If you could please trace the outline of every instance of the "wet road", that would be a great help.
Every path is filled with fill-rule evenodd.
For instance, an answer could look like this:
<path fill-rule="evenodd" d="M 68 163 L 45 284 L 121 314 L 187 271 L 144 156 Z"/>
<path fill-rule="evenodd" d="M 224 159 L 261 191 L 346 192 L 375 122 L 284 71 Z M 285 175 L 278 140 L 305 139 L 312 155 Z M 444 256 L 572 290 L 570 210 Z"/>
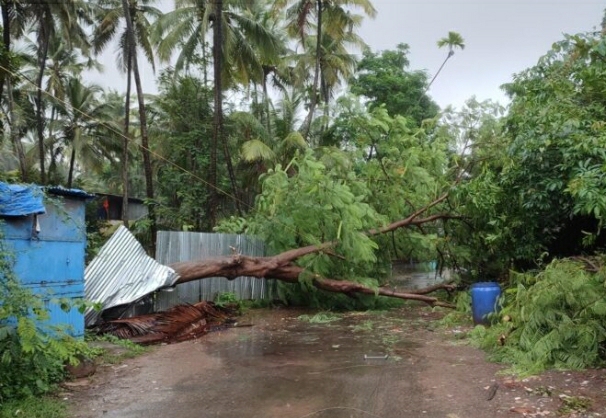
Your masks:
<path fill-rule="evenodd" d="M 277 418 L 332 417 L 336 418 L 379 417 L 389 418 L 406 417 L 486 418 L 504 413 L 498 401 L 486 402 L 486 388 L 493 383 L 498 366 L 484 363 L 482 353 L 469 347 L 458 345 L 427 329 L 433 315 L 429 310 L 395 311 L 385 315 L 369 314 L 348 314 L 340 320 L 329 324 L 314 324 L 297 319 L 301 311 L 258 311 L 244 320 L 255 325 L 211 334 L 198 341 L 158 347 L 151 353 L 112 368 L 99 376 L 87 393 L 82 393 L 73 400 L 74 416 L 84 418 L 100 417 L 145 418 L 176 417 Z M 387 359 L 368 358 L 389 355 Z"/>

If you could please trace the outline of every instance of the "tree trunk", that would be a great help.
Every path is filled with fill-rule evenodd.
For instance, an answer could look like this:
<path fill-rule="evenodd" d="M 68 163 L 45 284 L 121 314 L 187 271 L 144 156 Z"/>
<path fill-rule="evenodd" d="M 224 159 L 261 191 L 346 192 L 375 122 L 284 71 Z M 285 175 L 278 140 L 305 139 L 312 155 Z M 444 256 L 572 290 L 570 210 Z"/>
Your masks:
<path fill-rule="evenodd" d="M 267 78 L 269 74 L 276 67 L 263 66 L 263 84 L 262 84 L 264 103 L 264 107 L 266 127 L 269 138 L 273 137 L 272 136 L 271 123 L 270 110 L 270 101 L 268 93 L 267 82 Z"/>
<path fill-rule="evenodd" d="M 129 161 L 128 150 L 130 130 L 130 105 L 132 62 L 132 52 L 129 44 L 127 54 L 127 80 L 125 104 L 125 115 L 123 137 L 122 168 L 122 184 L 123 188 L 122 199 L 122 211 L 121 215 L 124 226 L 128 228 L 129 226 L 128 213 L 128 182 L 129 178 L 128 173 L 128 168 Z"/>
<path fill-rule="evenodd" d="M 448 55 L 447 56 L 443 62 L 434 76 L 428 84 L 425 90 L 425 94 L 427 92 L 442 70 L 449 59 L 454 55 L 454 51 L 449 51 Z M 423 95 L 421 95 L 422 99 Z"/>
<path fill-rule="evenodd" d="M 51 142 L 52 146 L 49 150 L 50 161 L 48 167 L 46 171 L 47 180 L 52 184 L 54 179 L 56 179 L 56 162 L 54 144 L 54 133 L 53 128 L 55 120 L 57 116 L 57 111 L 55 106 L 52 106 L 49 120 L 48 125 L 48 137 Z"/>
<path fill-rule="evenodd" d="M 146 197 L 148 201 L 148 215 L 150 222 L 150 249 L 152 254 L 155 254 L 157 225 L 156 224 L 156 218 L 154 201 L 154 192 L 150 151 L 148 137 L 146 114 L 143 92 L 138 66 L 136 50 L 135 46 L 136 42 L 134 32 L 132 19 L 129 7 L 128 0 L 122 0 L 129 41 L 132 61 L 132 70 L 134 77 L 137 93 L 141 134 L 142 151 L 146 189 Z"/>
<path fill-rule="evenodd" d="M 218 192 L 217 187 L 217 152 L 219 140 L 221 135 L 222 115 L 222 100 L 221 65 L 222 53 L 221 34 L 222 26 L 221 24 L 222 0 L 215 0 L 214 18 L 213 25 L 213 44 L 212 51 L 213 55 L 214 93 L 214 106 L 213 131 L 210 150 L 208 194 L 209 194 L 208 205 L 208 209 L 209 221 L 211 228 L 215 226 L 217 222 Z"/>
<path fill-rule="evenodd" d="M 2 21 L 3 43 L 4 49 L 1 60 L 1 65 L 6 69 L 10 69 L 10 55 L 11 48 L 10 44 L 11 38 L 10 27 L 11 29 L 10 14 L 14 5 L 12 1 L 5 1 L 0 2 L 0 8 L 2 16 Z M 2 70 L 0 73 L 0 99 L 3 94 L 6 77 L 10 77 L 10 74 L 6 74 L 6 70 Z"/>
<path fill-rule="evenodd" d="M 12 145 L 17 155 L 21 174 L 21 179 L 25 184 L 29 181 L 25 154 L 22 142 L 21 141 L 18 136 L 19 128 L 19 122 L 15 111 L 15 107 L 12 82 L 10 77 L 6 77 L 6 82 L 8 95 L 8 107 L 10 126 L 10 136 Z"/>
<path fill-rule="evenodd" d="M 208 63 L 207 48 L 208 44 L 205 40 L 203 43 L 202 51 L 203 79 L 204 86 L 207 91 L 208 88 Z"/>
<path fill-rule="evenodd" d="M 38 74 L 36 82 L 36 95 L 35 99 L 36 111 L 36 119 L 38 143 L 39 160 L 40 170 L 40 178 L 41 184 L 46 184 L 45 160 L 44 139 L 44 129 L 45 125 L 44 120 L 44 107 L 42 101 L 42 84 L 49 46 L 49 35 L 43 22 L 44 16 L 40 16 L 41 20 L 38 35 L 38 45 L 39 45 L 37 62 L 38 66 Z"/>
<path fill-rule="evenodd" d="M 72 148 L 70 160 L 69 170 L 68 174 L 67 187 L 68 189 L 72 188 L 73 177 L 73 173 L 75 165 L 75 159 L 76 155 L 75 144 L 73 144 L 73 138 L 72 140 Z"/>
<path fill-rule="evenodd" d="M 221 143 L 229 178 L 232 188 L 232 197 L 239 215 L 242 215 L 236 178 L 227 142 L 224 133 L 223 107 L 222 94 L 223 40 L 222 18 L 223 14 L 223 0 L 214 0 L 213 41 L 213 60 L 215 87 L 214 94 L 214 102 L 213 135 L 211 150 L 211 165 L 210 170 L 212 175 L 210 185 L 209 211 L 211 226 L 216 225 L 217 217 L 218 196 L 217 177 L 217 155 L 219 143 Z"/>
<path fill-rule="evenodd" d="M 320 72 L 320 65 L 322 52 L 321 50 L 322 28 L 322 19 L 323 5 L 322 0 L 316 0 L 317 10 L 317 34 L 316 49 L 315 66 L 312 90 L 308 115 L 305 120 L 302 127 L 302 135 L 307 141 L 311 127 L 313 117 L 317 103 Z"/>
<path fill-rule="evenodd" d="M 222 142 L 223 146 L 223 152 L 227 167 L 230 180 L 232 187 L 233 200 L 234 202 L 239 216 L 242 216 L 243 214 L 241 206 L 241 200 L 234 169 L 229 150 L 229 147 L 226 139 L 223 134 L 224 132 L 223 128 L 220 129 L 221 134 L 220 138 Z M 221 115 L 221 124 L 223 124 L 223 119 Z"/>
<path fill-rule="evenodd" d="M 293 284 L 299 283 L 299 276 L 305 269 L 292 263 L 295 257 L 289 251 L 270 257 L 250 257 L 239 255 L 209 259 L 201 261 L 181 262 L 169 265 L 179 275 L 178 284 L 213 277 L 224 277 L 231 280 L 241 276 L 274 279 Z M 383 288 L 374 289 L 352 281 L 328 279 L 315 275 L 312 280 L 313 287 L 329 292 L 342 293 L 351 296 L 357 293 L 420 301 L 435 306 L 454 308 L 452 304 L 442 301 L 435 297 L 427 296 L 425 289 L 401 292 Z M 433 285 L 430 290 L 434 291 L 439 289 L 454 290 L 455 286 L 450 284 Z M 315 251 L 301 251 L 301 256 Z"/>

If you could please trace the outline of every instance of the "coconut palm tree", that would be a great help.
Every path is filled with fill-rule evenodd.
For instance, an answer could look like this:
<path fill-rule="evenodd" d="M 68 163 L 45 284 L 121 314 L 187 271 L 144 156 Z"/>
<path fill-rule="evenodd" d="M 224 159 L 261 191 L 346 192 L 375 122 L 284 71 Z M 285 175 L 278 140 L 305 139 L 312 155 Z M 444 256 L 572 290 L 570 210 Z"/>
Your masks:
<path fill-rule="evenodd" d="M 358 18 L 354 19 L 349 11 L 352 7 L 361 8 L 367 16 L 372 17 L 376 16 L 376 10 L 369 0 L 279 0 L 275 2 L 274 9 L 284 11 L 289 35 L 298 37 L 305 48 L 305 38 L 310 35 L 307 28 L 315 28 L 315 40 L 313 74 L 313 80 L 311 84 L 308 112 L 302 127 L 302 134 L 307 139 L 309 135 L 310 128 L 319 98 L 318 92 L 320 87 L 323 52 L 322 44 L 325 33 L 332 33 L 334 38 L 335 31 L 352 30 L 355 23 L 359 23 Z M 324 24 L 326 19 L 329 25 Z"/>
<path fill-rule="evenodd" d="M 86 52 L 89 47 L 89 39 L 84 26 L 92 24 L 92 17 L 90 4 L 83 0 L 66 0 L 62 1 L 48 0 L 42 0 L 34 2 L 28 2 L 24 10 L 24 14 L 33 24 L 32 28 L 37 40 L 37 62 L 36 93 L 35 98 L 38 146 L 41 182 L 46 183 L 44 138 L 45 130 L 44 103 L 42 99 L 43 95 L 42 87 L 51 39 L 59 33 L 70 48 L 78 48 Z"/>
<path fill-rule="evenodd" d="M 296 89 L 283 89 L 281 92 L 282 96 L 270 114 L 271 129 L 268 130 L 264 123 L 249 112 L 235 112 L 230 115 L 229 122 L 239 134 L 239 139 L 243 140 L 240 146 L 240 168 L 247 174 L 242 176 L 243 200 L 249 205 L 253 206 L 255 197 L 260 191 L 258 179 L 260 175 L 266 172 L 268 168 L 279 164 L 283 167 L 287 166 L 298 151 L 303 151 L 309 146 L 299 131 L 301 122 L 297 115 L 300 113 L 303 102 L 303 93 Z"/>
<path fill-rule="evenodd" d="M 261 81 L 263 64 L 271 64 L 275 57 L 285 52 L 285 39 L 280 32 L 276 21 L 263 0 L 223 0 L 220 5 L 221 9 L 223 52 L 222 58 L 223 82 L 226 89 L 236 84 L 247 84 L 250 80 Z M 202 65 L 208 62 L 206 58 L 206 42 L 212 41 L 216 2 L 207 0 L 175 0 L 176 9 L 161 16 L 153 25 L 152 38 L 157 47 L 156 52 L 160 61 L 169 62 L 175 53 L 179 51 L 174 65 L 175 75 L 179 75 L 193 64 L 200 62 L 199 58 L 202 54 Z"/>
<path fill-rule="evenodd" d="M 366 44 L 353 30 L 362 20 L 362 15 L 352 15 L 339 7 L 333 8 L 328 8 L 324 13 L 326 28 L 322 36 L 319 81 L 319 90 L 316 94 L 318 103 L 324 103 L 324 117 L 322 122 L 319 126 L 322 132 L 326 127 L 328 122 L 328 105 L 336 90 L 343 82 L 353 76 L 357 65 L 357 56 L 351 51 L 368 48 Z M 317 43 L 316 36 L 307 36 L 305 40 L 304 52 L 297 57 L 297 71 L 301 73 L 314 66 L 316 58 L 314 47 Z M 309 131 L 312 123 L 309 112 L 303 126 L 308 132 L 307 140 L 311 142 Z"/>
<path fill-rule="evenodd" d="M 264 72 L 263 65 L 272 64 L 272 58 L 285 48 L 281 39 L 275 32 L 275 26 L 267 25 L 267 21 L 260 18 L 267 3 L 262 1 L 240 0 L 181 0 L 176 3 L 176 10 L 159 19 L 155 25 L 154 36 L 158 43 L 158 54 L 161 59 L 168 60 L 176 49 L 181 48 L 182 52 L 177 59 L 177 69 L 187 68 L 198 51 L 205 52 L 204 46 L 208 35 L 212 33 L 213 57 L 214 99 L 214 116 L 212 141 L 210 146 L 209 183 L 209 216 L 213 225 L 216 221 L 216 209 L 218 205 L 217 174 L 217 158 L 218 146 L 222 148 L 238 211 L 241 211 L 235 173 L 224 132 L 223 97 L 224 90 L 238 83 L 246 85 L 253 79 L 261 83 Z"/>
<path fill-rule="evenodd" d="M 55 32 L 49 41 L 48 52 L 43 80 L 43 91 L 45 95 L 60 101 L 64 100 L 68 81 L 75 76 L 79 76 L 83 71 L 93 69 L 102 69 L 101 65 L 95 60 L 90 57 L 84 57 L 75 49 L 71 48 L 65 43 L 61 34 Z M 26 53 L 22 55 L 22 60 L 27 64 L 21 72 L 23 76 L 29 80 L 35 80 L 38 74 L 37 59 L 38 44 L 26 37 Z M 55 134 L 53 127 L 57 115 L 55 106 L 50 106 L 50 115 L 46 118 L 45 129 L 46 157 L 50 156 L 50 164 L 56 167 L 55 157 L 56 153 L 52 148 Z M 51 180 L 50 165 L 47 171 L 47 180 Z M 38 96 L 36 91 L 33 96 Z"/>
<path fill-rule="evenodd" d="M 0 56 L 0 65 L 4 68 L 0 70 L 0 96 L 2 98 L 7 76 L 10 76 L 6 70 L 10 70 L 12 65 L 10 57 L 12 50 L 12 42 L 14 38 L 20 38 L 25 31 L 27 20 L 24 15 L 25 4 L 19 1 L 9 0 L 2 0 L 0 3 L 0 13 L 2 17 L 2 36 L 3 50 Z"/>
<path fill-rule="evenodd" d="M 55 100 L 54 103 L 58 116 L 55 129 L 61 133 L 59 137 L 64 149 L 69 151 L 69 166 L 66 187 L 71 188 L 73 184 L 75 167 L 78 161 L 89 170 L 100 170 L 104 161 L 115 159 L 121 148 L 115 132 L 120 129 L 115 118 L 116 110 L 112 102 L 103 101 L 99 100 L 99 94 L 103 92 L 101 86 L 84 84 L 79 77 L 70 77 L 65 86 L 65 100 Z"/>
<path fill-rule="evenodd" d="M 280 99 L 271 115 L 272 135 L 258 119 L 248 112 L 236 112 L 230 116 L 231 121 L 242 134 L 244 141 L 241 147 L 241 159 L 247 163 L 262 162 L 263 166 L 279 164 L 285 166 L 294 155 L 295 151 L 307 148 L 307 144 L 298 129 L 300 122 L 297 116 L 303 101 L 302 93 L 284 90 Z"/>
<path fill-rule="evenodd" d="M 155 70 L 153 49 L 150 36 L 150 28 L 153 21 L 162 15 L 160 10 L 152 6 L 153 0 L 127 1 L 129 0 L 99 0 L 97 11 L 100 21 L 93 34 L 93 44 L 95 53 L 100 53 L 117 34 L 120 26 L 125 23 L 125 30 L 119 33 L 119 45 L 118 56 L 119 68 L 127 72 L 127 89 L 125 103 L 123 169 L 123 222 L 127 223 L 128 185 L 128 178 L 127 169 L 129 128 L 130 120 L 129 116 L 130 100 L 131 74 L 134 78 L 138 101 L 144 176 L 146 180 L 146 196 L 148 200 L 153 201 L 154 195 L 152 168 L 148 137 L 145 104 L 138 65 L 137 49 L 141 49 Z M 152 247 L 154 246 L 156 227 L 154 207 L 149 205 L 148 209 Z"/>
<path fill-rule="evenodd" d="M 425 90 L 427 91 L 440 73 L 449 59 L 455 54 L 455 49 L 460 48 L 462 51 L 465 47 L 464 39 L 460 34 L 456 32 L 450 31 L 447 36 L 437 41 L 437 45 L 439 48 L 448 47 L 448 51 L 447 56 L 430 82 Z"/>

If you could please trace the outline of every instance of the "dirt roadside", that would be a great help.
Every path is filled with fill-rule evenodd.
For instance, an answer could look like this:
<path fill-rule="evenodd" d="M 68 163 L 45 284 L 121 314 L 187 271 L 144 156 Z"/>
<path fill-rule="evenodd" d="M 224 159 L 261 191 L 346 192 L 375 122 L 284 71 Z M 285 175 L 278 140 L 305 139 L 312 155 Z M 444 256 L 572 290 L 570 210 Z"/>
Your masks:
<path fill-rule="evenodd" d="M 498 374 L 501 366 L 486 362 L 484 354 L 456 338 L 457 333 L 434 326 L 441 314 L 425 308 L 409 307 L 382 313 L 344 313 L 338 321 L 318 324 L 298 319 L 303 314 L 314 314 L 298 310 L 253 310 L 239 321 L 253 326 L 234 328 L 210 334 L 199 340 L 156 347 L 149 353 L 118 365 L 103 367 L 92 377 L 72 385 L 61 396 L 69 403 L 72 418 L 113 417 L 127 418 L 192 417 L 266 418 L 343 417 L 380 417 L 384 418 L 419 417 L 472 418 L 537 416 L 606 417 L 606 373 L 602 370 L 579 372 L 551 372 L 535 378 L 520 380 Z"/>

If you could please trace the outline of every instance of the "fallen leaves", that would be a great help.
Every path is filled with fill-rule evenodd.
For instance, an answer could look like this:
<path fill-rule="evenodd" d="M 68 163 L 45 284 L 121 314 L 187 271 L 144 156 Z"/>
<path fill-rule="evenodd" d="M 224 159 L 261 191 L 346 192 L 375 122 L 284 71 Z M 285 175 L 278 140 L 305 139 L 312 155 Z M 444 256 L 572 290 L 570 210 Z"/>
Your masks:
<path fill-rule="evenodd" d="M 235 315 L 235 310 L 228 307 L 220 307 L 210 302 L 203 301 L 192 305 L 178 305 L 166 311 L 153 314 L 114 320 L 108 322 L 99 326 L 99 332 L 103 334 L 109 334 L 141 344 L 170 343 L 184 341 L 197 338 L 216 328 L 232 323 L 231 317 Z"/>

